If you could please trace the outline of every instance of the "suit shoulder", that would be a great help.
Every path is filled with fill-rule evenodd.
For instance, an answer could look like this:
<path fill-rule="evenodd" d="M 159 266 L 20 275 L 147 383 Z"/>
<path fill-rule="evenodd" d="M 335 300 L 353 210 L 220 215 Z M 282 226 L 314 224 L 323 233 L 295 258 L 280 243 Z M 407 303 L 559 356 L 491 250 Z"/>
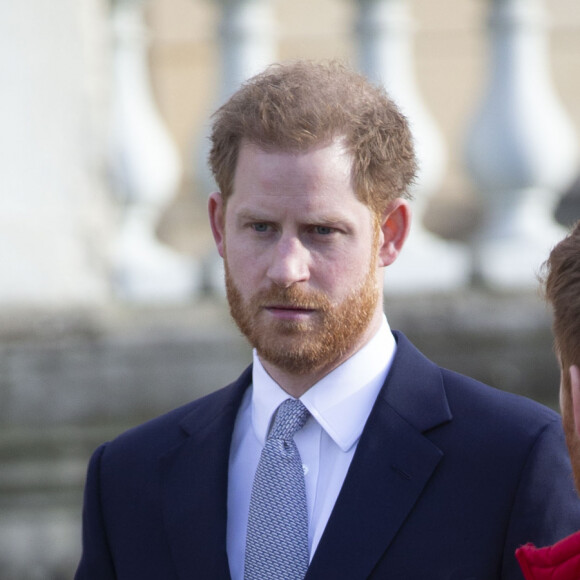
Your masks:
<path fill-rule="evenodd" d="M 434 424 L 444 424 L 444 420 L 452 418 L 448 425 L 452 432 L 459 427 L 467 433 L 484 433 L 492 438 L 496 432 L 505 437 L 511 433 L 534 436 L 551 424 L 556 430 L 561 422 L 558 413 L 530 399 L 489 386 L 475 379 L 441 367 L 423 355 L 401 332 L 395 330 L 394 334 L 398 344 L 395 359 L 386 384 L 385 398 L 411 423 L 422 429 Z M 426 420 L 424 416 L 436 416 L 439 420 L 435 423 L 431 420 Z"/>
<path fill-rule="evenodd" d="M 521 432 L 532 436 L 553 423 L 559 430 L 561 421 L 560 416 L 557 412 L 540 403 L 522 395 L 512 393 L 490 386 L 470 377 L 442 368 L 441 372 L 445 390 L 453 417 L 465 416 L 474 421 L 483 421 L 498 428 Z"/>

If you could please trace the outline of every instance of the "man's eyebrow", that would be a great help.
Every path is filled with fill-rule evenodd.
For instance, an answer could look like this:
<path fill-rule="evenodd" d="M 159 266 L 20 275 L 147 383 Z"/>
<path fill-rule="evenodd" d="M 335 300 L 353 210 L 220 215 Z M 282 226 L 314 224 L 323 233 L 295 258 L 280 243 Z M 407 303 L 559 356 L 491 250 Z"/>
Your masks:
<path fill-rule="evenodd" d="M 248 209 L 246 210 L 242 210 L 238 213 L 236 217 L 236 221 L 259 221 L 257 222 L 266 221 L 272 221 L 272 219 L 265 215 L 260 213 L 253 210 Z"/>
<path fill-rule="evenodd" d="M 348 215 L 335 213 L 319 213 L 305 216 L 302 221 L 304 225 L 320 225 L 333 226 L 342 225 L 347 226 L 353 222 Z M 277 222 L 275 218 L 259 210 L 247 208 L 239 211 L 236 216 L 236 222 Z"/>
<path fill-rule="evenodd" d="M 350 219 L 347 215 L 329 214 L 318 214 L 320 215 L 315 215 L 308 219 L 308 223 L 319 224 L 326 224 L 330 225 L 335 224 L 343 224 L 350 223 Z"/>

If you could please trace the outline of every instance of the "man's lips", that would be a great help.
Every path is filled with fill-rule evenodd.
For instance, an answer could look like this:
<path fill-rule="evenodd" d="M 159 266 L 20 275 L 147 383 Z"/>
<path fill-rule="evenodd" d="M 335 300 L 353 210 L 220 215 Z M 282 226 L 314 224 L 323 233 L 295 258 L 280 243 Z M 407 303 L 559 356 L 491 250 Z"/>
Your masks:
<path fill-rule="evenodd" d="M 300 317 L 309 315 L 315 312 L 315 309 L 302 306 L 277 304 L 273 305 L 268 305 L 263 308 L 276 317 L 282 318 L 295 319 Z"/>
<path fill-rule="evenodd" d="M 315 308 L 308 305 L 298 305 L 276 304 L 269 304 L 264 306 L 265 309 L 270 310 L 278 310 L 299 311 L 310 312 L 315 310 Z"/>

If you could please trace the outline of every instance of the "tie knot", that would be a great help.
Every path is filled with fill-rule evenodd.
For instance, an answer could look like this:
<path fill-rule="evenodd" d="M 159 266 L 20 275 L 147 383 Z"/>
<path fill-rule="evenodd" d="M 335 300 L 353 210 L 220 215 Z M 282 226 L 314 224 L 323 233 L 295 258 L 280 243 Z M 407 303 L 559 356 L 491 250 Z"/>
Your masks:
<path fill-rule="evenodd" d="M 296 432 L 303 427 L 310 414 L 301 401 L 297 399 L 287 399 L 278 407 L 272 429 L 267 439 L 291 440 Z"/>

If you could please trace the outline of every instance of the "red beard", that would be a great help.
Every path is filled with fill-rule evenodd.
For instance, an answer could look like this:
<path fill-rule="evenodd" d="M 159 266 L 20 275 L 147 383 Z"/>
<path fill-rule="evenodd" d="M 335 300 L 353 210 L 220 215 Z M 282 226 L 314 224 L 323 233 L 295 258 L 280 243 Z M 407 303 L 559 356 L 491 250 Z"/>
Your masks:
<path fill-rule="evenodd" d="M 308 374 L 333 365 L 337 361 L 345 357 L 368 328 L 380 298 L 380 291 L 376 281 L 376 260 L 371 266 L 363 282 L 349 293 L 341 303 L 333 304 L 323 292 L 311 290 L 307 291 L 296 285 L 285 288 L 274 286 L 266 291 L 257 292 L 246 304 L 232 277 L 226 260 L 224 260 L 226 286 L 231 315 L 242 332 L 257 351 L 260 357 L 282 370 L 294 374 Z M 265 306 L 274 305 L 315 310 L 310 320 L 305 321 L 287 320 L 266 321 Z"/>

